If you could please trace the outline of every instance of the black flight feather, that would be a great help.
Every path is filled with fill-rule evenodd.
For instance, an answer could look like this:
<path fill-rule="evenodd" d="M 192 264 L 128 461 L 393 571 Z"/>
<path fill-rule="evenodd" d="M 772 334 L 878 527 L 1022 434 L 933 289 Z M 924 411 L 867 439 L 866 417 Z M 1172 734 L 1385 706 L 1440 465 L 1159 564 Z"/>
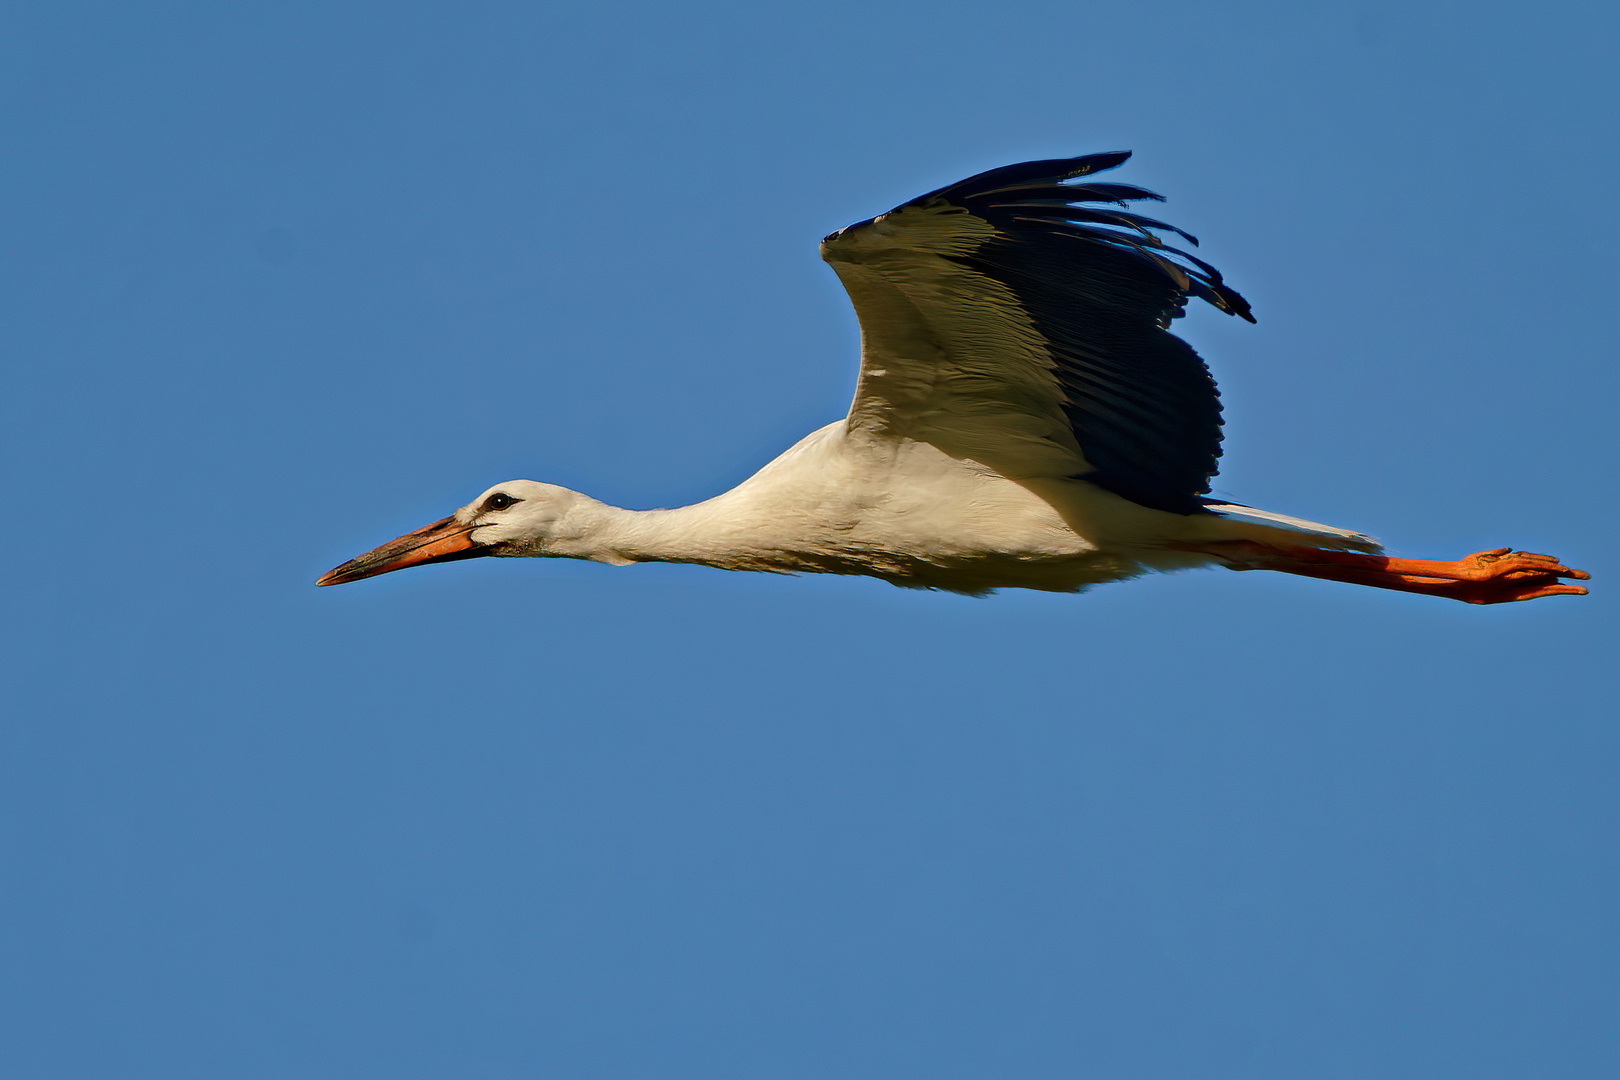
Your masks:
<path fill-rule="evenodd" d="M 928 208 L 948 202 L 994 225 L 997 234 L 957 260 L 1009 288 L 1049 344 L 1065 399 L 1064 409 L 1081 450 L 1094 469 L 1081 478 L 1143 506 L 1180 514 L 1203 513 L 1220 452 L 1221 410 L 1215 382 L 1194 349 L 1165 329 L 1191 295 L 1252 322 L 1249 304 L 1207 263 L 1161 241 L 1151 230 L 1171 232 L 1196 245 L 1195 238 L 1163 222 L 1122 211 L 1079 208 L 1072 203 L 1123 203 L 1161 197 L 1131 185 L 1059 183 L 1119 166 L 1130 154 L 1122 152 L 1010 165 L 973 176 L 907 203 Z"/>
<path fill-rule="evenodd" d="M 1035 182 L 1052 182 L 1076 178 L 1117 167 L 1131 156 L 1131 152 L 1108 152 L 1067 159 L 1056 159 L 1025 162 L 986 171 L 919 197 L 913 203 L 922 204 L 937 198 L 957 203 L 962 192 L 986 194 L 1011 185 Z"/>

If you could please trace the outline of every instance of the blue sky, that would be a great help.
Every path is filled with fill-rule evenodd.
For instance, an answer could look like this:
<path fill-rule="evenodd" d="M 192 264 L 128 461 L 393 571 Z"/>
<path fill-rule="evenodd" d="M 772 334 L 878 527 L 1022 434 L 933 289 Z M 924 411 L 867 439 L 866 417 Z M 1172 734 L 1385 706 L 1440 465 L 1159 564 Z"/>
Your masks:
<path fill-rule="evenodd" d="M 16 707 L 0 730 L 0 1055 L 17 1078 L 1134 1078 L 1596 1077 L 1619 1073 L 1613 567 L 1615 447 L 1616 11 L 1610 4 L 1194 4 L 523 4 L 13 4 L 0 39 L 3 417 L 12 556 L 6 562 L 5 682 Z M 474 560 L 316 591 L 317 574 L 514 476 L 565 484 L 625 506 L 673 505 L 713 495 L 844 409 L 854 379 L 855 322 L 815 241 L 925 190 L 1008 161 L 1121 148 L 1138 155 L 1113 177 L 1152 188 L 1257 311 L 1256 327 L 1197 310 L 1179 325 L 1220 377 L 1229 425 L 1219 495 L 1379 535 L 1400 555 L 1443 559 L 1504 544 L 1556 554 L 1596 575 L 1592 597 L 1482 608 L 1277 575 L 1198 572 L 1110 586 L 1080 597 L 1008 593 L 986 600 L 904 592 L 870 580 L 729 575 L 697 568 Z"/>

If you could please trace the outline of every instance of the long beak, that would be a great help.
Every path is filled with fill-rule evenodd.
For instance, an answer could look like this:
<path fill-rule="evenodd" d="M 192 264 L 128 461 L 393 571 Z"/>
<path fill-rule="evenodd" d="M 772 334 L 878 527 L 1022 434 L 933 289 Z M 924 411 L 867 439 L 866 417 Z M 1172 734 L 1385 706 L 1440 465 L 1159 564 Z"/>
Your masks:
<path fill-rule="evenodd" d="M 449 517 L 400 537 L 355 558 L 329 571 L 316 582 L 317 587 L 350 582 L 420 564 L 460 560 L 492 554 L 491 547 L 476 544 L 469 536 L 473 527 Z"/>

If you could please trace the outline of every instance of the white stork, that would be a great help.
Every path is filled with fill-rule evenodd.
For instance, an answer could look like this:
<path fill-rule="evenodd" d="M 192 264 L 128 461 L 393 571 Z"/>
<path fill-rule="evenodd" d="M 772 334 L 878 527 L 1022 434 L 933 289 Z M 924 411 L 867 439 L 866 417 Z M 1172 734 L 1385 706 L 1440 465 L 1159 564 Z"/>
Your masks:
<path fill-rule="evenodd" d="M 982 594 L 1005 586 L 1067 592 L 1150 572 L 1216 565 L 1236 570 L 1264 569 L 1486 604 L 1588 591 L 1559 581 L 1589 577 L 1547 556 L 1497 549 L 1452 562 L 1388 558 L 1366 535 L 1206 497 L 1221 443 L 1221 410 L 1215 383 L 1195 350 L 1166 329 L 1191 296 L 1252 322 L 1249 305 L 1209 265 L 1161 241 L 1155 232 L 1185 232 L 1117 207 L 1159 195 L 1124 184 L 1066 182 L 1121 165 L 1130 155 L 1122 152 L 1010 165 L 975 175 L 832 234 L 820 246 L 853 301 L 863 334 L 860 383 L 847 417 L 811 433 L 738 487 L 694 506 L 644 511 L 623 510 L 565 488 L 523 479 L 497 484 L 454 514 L 347 562 L 318 579 L 321 586 L 344 583 L 419 564 L 484 556 L 577 558 L 609 564 L 680 561 L 731 570 L 861 574 L 903 586 Z"/>

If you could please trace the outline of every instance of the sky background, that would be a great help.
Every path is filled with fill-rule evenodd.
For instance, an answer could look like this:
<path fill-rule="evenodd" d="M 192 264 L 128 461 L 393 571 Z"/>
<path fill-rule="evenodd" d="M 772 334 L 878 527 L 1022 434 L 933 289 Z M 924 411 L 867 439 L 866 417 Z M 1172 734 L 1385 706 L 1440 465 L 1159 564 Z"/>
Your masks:
<path fill-rule="evenodd" d="M 1618 9 L 1611 3 L 654 3 L 91 4 L 12 3 L 0 28 L 0 332 L 8 533 L 0 767 L 0 1062 L 20 1080 L 516 1080 L 1108 1078 L 1475 1080 L 1620 1076 L 1615 563 Z M 317 591 L 318 574 L 515 476 L 564 484 L 628 507 L 676 505 L 718 493 L 847 406 L 857 326 L 816 240 L 931 188 L 1012 160 L 1134 149 L 1114 178 L 1166 193 L 1163 210 L 1256 306 L 1257 327 L 1199 308 L 1179 324 L 1222 381 L 1229 425 L 1218 495 L 1382 536 L 1396 554 L 1441 559 L 1508 544 L 1595 572 L 1593 596 L 1484 608 L 1272 574 L 1184 573 L 1063 596 L 1013 592 L 982 600 L 898 590 L 873 580 L 735 575 L 697 568 L 478 559 Z"/>

